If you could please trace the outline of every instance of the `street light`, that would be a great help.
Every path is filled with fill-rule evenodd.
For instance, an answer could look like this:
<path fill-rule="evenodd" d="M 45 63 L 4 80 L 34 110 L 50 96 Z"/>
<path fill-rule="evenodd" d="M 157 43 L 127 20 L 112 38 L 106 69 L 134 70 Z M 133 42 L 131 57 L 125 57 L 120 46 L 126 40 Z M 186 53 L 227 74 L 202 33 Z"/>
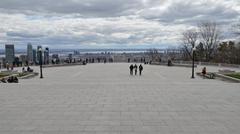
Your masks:
<path fill-rule="evenodd" d="M 43 78 L 42 69 L 42 48 L 39 48 L 38 50 L 39 54 L 40 58 L 39 56 L 40 60 L 39 58 L 40 70 L 40 78 L 42 79 Z"/>
<path fill-rule="evenodd" d="M 192 77 L 190 78 L 194 79 L 195 78 L 194 75 L 194 69 L 195 65 L 194 67 L 195 63 L 194 64 L 195 60 L 195 55 L 196 47 L 193 47 L 192 50 Z"/>

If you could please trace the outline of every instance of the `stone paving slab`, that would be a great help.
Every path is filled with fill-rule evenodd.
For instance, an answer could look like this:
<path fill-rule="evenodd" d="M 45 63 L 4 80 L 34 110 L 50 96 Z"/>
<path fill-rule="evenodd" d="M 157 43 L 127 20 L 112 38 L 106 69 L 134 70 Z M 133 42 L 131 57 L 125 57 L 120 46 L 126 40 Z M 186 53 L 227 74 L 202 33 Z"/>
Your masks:
<path fill-rule="evenodd" d="M 240 85 L 235 83 L 228 83 L 223 81 L 203 79 L 199 77 L 195 79 L 190 79 L 191 73 L 191 69 L 187 68 L 156 66 L 145 65 L 144 68 L 143 76 L 130 76 L 128 68 L 129 64 L 120 63 L 118 64 L 90 64 L 86 66 L 61 67 L 57 68 L 44 68 L 44 79 L 35 78 L 27 80 L 20 80 L 20 84 L 0 84 L 0 134 L 94 134 L 157 134 L 161 133 L 168 134 L 239 134 L 240 114 Z M 220 68 L 209 67 L 208 70 L 217 70 Z"/>

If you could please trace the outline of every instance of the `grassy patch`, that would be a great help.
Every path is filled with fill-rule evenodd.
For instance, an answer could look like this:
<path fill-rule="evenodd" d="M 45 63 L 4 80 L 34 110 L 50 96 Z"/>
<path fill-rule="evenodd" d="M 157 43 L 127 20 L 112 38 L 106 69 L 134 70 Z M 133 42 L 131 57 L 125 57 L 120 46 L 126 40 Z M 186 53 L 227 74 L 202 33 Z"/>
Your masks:
<path fill-rule="evenodd" d="M 240 73 L 234 73 L 232 74 L 228 74 L 226 75 L 234 78 L 240 79 Z"/>
<path fill-rule="evenodd" d="M 6 74 L 0 73 L 0 78 L 2 78 L 8 76 L 10 74 Z"/>
<path fill-rule="evenodd" d="M 6 77 L 7 76 L 14 75 L 14 74 L 18 77 L 22 77 L 28 75 L 30 73 L 27 72 L 23 72 L 25 73 L 0 73 L 0 78 Z"/>
<path fill-rule="evenodd" d="M 27 72 L 23 72 L 25 73 L 20 73 L 19 72 L 18 77 L 22 77 L 28 75 L 30 73 Z"/>

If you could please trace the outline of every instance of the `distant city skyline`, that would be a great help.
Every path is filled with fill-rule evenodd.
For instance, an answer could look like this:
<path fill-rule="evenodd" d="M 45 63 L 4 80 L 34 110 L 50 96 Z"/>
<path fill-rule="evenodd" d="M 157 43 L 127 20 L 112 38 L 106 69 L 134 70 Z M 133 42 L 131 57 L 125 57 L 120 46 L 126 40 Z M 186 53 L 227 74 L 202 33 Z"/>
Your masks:
<path fill-rule="evenodd" d="M 0 0 L 0 49 L 4 49 L 5 44 L 14 44 L 16 49 L 26 49 L 29 42 L 35 47 L 39 45 L 44 47 L 64 49 L 73 49 L 122 48 L 174 48 L 181 44 L 181 34 L 184 30 L 195 28 L 200 21 L 215 21 L 221 29 L 225 40 L 235 40 L 236 38 L 232 31 L 232 25 L 240 22 L 240 0 L 129 0 L 53 0 L 27 0 L 23 1 L 9 0 Z"/>
<path fill-rule="evenodd" d="M 27 43 L 22 45 L 18 44 L 14 44 L 15 47 L 15 50 L 19 52 L 27 52 L 28 46 L 30 44 L 31 44 L 33 49 L 37 49 L 38 46 L 41 46 L 45 48 L 51 48 L 51 50 L 73 50 L 71 51 L 76 50 L 140 50 L 157 49 L 179 49 L 179 46 L 169 46 L 165 45 L 161 46 L 155 45 L 156 46 L 152 45 L 151 46 L 149 45 L 134 46 L 128 47 L 120 47 L 122 46 L 117 47 L 78 47 L 78 45 L 77 45 L 74 47 L 60 47 L 52 45 L 35 45 L 29 42 Z M 5 51 L 5 44 L 0 44 L 0 52 Z M 14 43 L 5 43 L 8 44 L 12 44 Z M 68 46 L 67 44 L 66 46 Z M 125 45 L 121 45 L 123 46 Z"/>

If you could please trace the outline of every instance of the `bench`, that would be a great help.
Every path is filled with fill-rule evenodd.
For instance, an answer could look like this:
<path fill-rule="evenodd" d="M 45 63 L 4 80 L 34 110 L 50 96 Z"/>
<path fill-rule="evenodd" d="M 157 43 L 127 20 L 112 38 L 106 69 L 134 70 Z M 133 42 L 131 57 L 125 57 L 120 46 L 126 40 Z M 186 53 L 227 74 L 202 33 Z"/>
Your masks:
<path fill-rule="evenodd" d="M 198 74 L 197 72 L 197 75 L 202 76 L 204 78 L 211 79 L 215 79 L 216 76 L 215 73 L 208 73 L 205 75 L 203 75 L 203 74 L 199 72 Z"/>
<path fill-rule="evenodd" d="M 213 73 L 207 73 L 205 76 L 206 78 L 211 79 L 215 79 L 216 75 Z"/>

